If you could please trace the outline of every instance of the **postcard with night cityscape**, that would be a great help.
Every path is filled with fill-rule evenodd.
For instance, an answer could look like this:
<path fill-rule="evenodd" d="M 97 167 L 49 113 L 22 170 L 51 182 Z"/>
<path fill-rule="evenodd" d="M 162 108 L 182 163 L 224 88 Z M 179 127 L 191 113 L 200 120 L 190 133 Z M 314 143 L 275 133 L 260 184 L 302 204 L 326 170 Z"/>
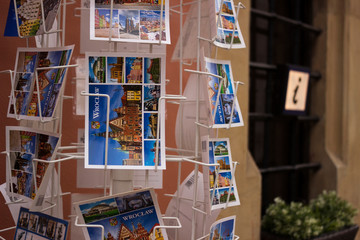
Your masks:
<path fill-rule="evenodd" d="M 235 215 L 220 219 L 213 223 L 210 229 L 210 240 L 216 239 L 217 240 L 232 240 L 234 239 L 235 225 L 236 216 Z"/>
<path fill-rule="evenodd" d="M 71 58 L 74 45 L 68 47 L 41 49 L 41 50 L 34 48 L 18 48 L 15 69 L 15 79 L 13 84 L 14 88 L 14 92 L 11 94 L 8 111 L 8 117 L 15 118 L 33 120 L 40 120 L 40 108 L 43 120 L 50 120 L 53 116 L 64 84 L 67 68 L 42 69 L 38 70 L 36 69 L 40 68 L 55 67 L 68 65 Z M 36 72 L 37 73 L 38 85 L 36 81 Z M 38 103 L 40 98 L 40 107 Z"/>
<path fill-rule="evenodd" d="M 220 78 L 213 76 L 207 76 L 207 89 L 211 114 L 210 118 L 210 124 L 215 128 L 224 128 L 230 126 L 230 122 L 232 127 L 244 126 L 242 115 L 238 101 L 236 97 L 235 88 L 232 72 L 230 61 L 205 58 L 205 70 L 206 72 L 220 76 Z"/>
<path fill-rule="evenodd" d="M 158 113 L 164 111 L 164 107 L 159 105 L 159 98 L 163 95 L 164 83 L 161 79 L 165 76 L 162 56 L 119 56 L 115 53 L 103 55 L 89 53 L 87 57 L 89 64 L 89 79 L 87 88 L 90 93 L 105 94 L 110 97 L 109 119 L 108 150 L 107 168 L 112 169 L 154 169 L 156 165 L 161 169 L 165 169 L 164 142 L 164 132 L 163 128 L 164 116 Z M 105 164 L 107 97 L 89 96 L 87 104 L 86 116 L 85 151 L 86 155 L 85 168 L 104 168 Z"/>
<path fill-rule="evenodd" d="M 53 159 L 58 146 L 59 136 L 60 135 L 41 131 L 36 131 L 32 128 L 18 127 L 14 127 L 6 126 L 6 149 L 9 154 L 8 154 L 10 166 L 7 167 L 11 169 L 11 175 L 7 174 L 7 182 L 8 186 L 7 191 L 10 196 L 20 197 L 24 196 L 30 199 L 34 199 L 36 197 L 35 190 L 35 183 L 38 190 L 42 183 L 47 184 L 47 181 L 44 181 L 48 165 L 47 163 L 37 163 L 33 162 L 33 158 L 49 161 Z M 37 182 L 33 182 L 35 178 Z M 35 169 L 33 168 L 33 163 L 35 167 Z"/>
<path fill-rule="evenodd" d="M 32 240 L 65 240 L 66 238 L 68 227 L 68 221 L 48 215 L 43 213 L 37 212 L 33 212 L 28 209 L 21 207 L 20 210 L 16 228 L 15 233 L 14 239 L 19 240 L 31 239 Z"/>
<path fill-rule="evenodd" d="M 240 204 L 238 193 L 236 186 L 236 182 L 233 173 L 233 164 L 231 156 L 230 143 L 228 138 L 218 139 L 209 139 L 209 136 L 204 136 L 202 139 L 202 156 L 203 162 L 211 164 L 220 164 L 217 166 L 212 166 L 205 168 L 203 172 L 205 193 L 205 198 L 207 202 L 208 207 L 208 211 L 225 207 L 228 200 L 228 206 L 234 206 Z M 210 200 L 212 197 L 212 201 Z"/>
<path fill-rule="evenodd" d="M 236 11 L 233 0 L 211 0 L 213 7 L 210 7 L 210 15 L 212 16 L 211 21 L 211 25 L 214 26 L 213 28 L 216 33 L 214 44 L 219 47 L 226 48 L 232 48 L 237 49 L 246 47 L 240 28 L 239 23 L 235 15 Z M 241 15 L 241 8 L 239 12 Z"/>
<path fill-rule="evenodd" d="M 119 239 L 154 239 L 163 240 L 168 239 L 165 229 L 155 228 L 163 224 L 160 211 L 153 189 L 143 189 L 141 190 L 119 194 L 106 197 L 83 201 L 84 202 L 74 203 L 76 213 L 84 223 L 92 225 L 102 225 L 104 228 L 104 236 L 101 236 L 101 232 L 100 229 L 94 228 L 84 228 L 84 234 L 87 239 L 95 240 L 102 239 L 106 240 Z"/>
<path fill-rule="evenodd" d="M 109 40 L 110 36 L 112 41 L 149 43 L 159 43 L 170 44 L 169 17 L 169 1 L 151 0 L 113 0 L 113 12 L 111 13 L 111 0 L 92 0 L 90 3 L 90 40 Z M 160 6 L 162 2 L 164 6 Z"/>

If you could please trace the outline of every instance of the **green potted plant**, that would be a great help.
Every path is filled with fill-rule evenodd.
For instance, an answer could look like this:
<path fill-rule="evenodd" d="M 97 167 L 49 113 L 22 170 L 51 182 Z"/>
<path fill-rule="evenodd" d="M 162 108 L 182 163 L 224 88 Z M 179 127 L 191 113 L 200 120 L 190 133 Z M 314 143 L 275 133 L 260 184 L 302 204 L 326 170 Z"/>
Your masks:
<path fill-rule="evenodd" d="M 353 223 L 353 218 L 356 214 L 357 210 L 351 206 L 348 202 L 339 198 L 334 191 L 327 192 L 325 191 L 315 199 L 311 201 L 309 205 L 305 205 L 297 202 L 285 203 L 282 199 L 278 198 L 275 199 L 273 204 L 268 207 L 262 221 L 262 240 L 281 240 L 285 239 L 304 240 L 310 239 L 317 240 L 328 240 L 332 239 L 351 240 L 355 239 L 358 228 L 358 226 Z"/>

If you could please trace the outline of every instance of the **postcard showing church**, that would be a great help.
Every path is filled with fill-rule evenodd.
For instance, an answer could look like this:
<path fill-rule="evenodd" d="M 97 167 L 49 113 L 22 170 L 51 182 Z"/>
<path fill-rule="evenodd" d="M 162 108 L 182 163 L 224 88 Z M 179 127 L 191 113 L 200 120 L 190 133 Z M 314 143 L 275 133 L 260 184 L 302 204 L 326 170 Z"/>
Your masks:
<path fill-rule="evenodd" d="M 113 0 L 112 9 L 111 13 L 111 1 L 107 0 L 92 0 L 90 6 L 90 38 L 93 40 L 108 40 L 110 36 L 113 41 L 152 43 L 159 42 L 160 38 L 163 43 L 170 44 L 169 18 L 169 1 L 151 0 Z M 162 2 L 164 6 L 160 6 Z"/>
<path fill-rule="evenodd" d="M 102 239 L 108 240 L 119 239 L 156 239 L 161 240 L 168 239 L 165 230 L 158 227 L 164 224 L 163 223 L 153 189 L 145 189 L 107 197 L 90 200 L 74 204 L 77 214 L 84 223 L 91 225 L 102 225 L 104 228 L 104 236 L 101 236 L 101 230 L 97 228 L 84 228 L 85 234 L 88 238 L 87 239 L 95 240 Z"/>
<path fill-rule="evenodd" d="M 41 115 L 45 120 L 49 120 L 53 117 L 63 85 L 64 78 L 68 68 L 55 68 L 61 66 L 65 66 L 70 62 L 74 46 L 72 45 L 66 47 L 42 49 L 40 50 L 36 48 L 18 48 L 15 69 L 13 87 L 13 91 L 11 94 L 8 111 L 8 117 L 33 120 L 39 120 L 41 111 Z"/>
<path fill-rule="evenodd" d="M 164 95 L 165 63 L 163 56 L 123 56 L 112 53 L 107 55 L 88 54 L 88 92 L 94 94 L 104 94 L 110 97 L 108 140 L 108 151 L 107 168 L 112 169 L 154 169 L 156 164 L 160 170 L 165 168 L 165 151 L 164 117 L 159 113 L 165 111 L 165 107 L 160 105 L 159 98 Z M 86 145 L 85 149 L 86 155 L 85 168 L 104 168 L 105 161 L 107 106 L 107 98 L 103 96 L 89 96 L 86 106 Z"/>
<path fill-rule="evenodd" d="M 206 171 L 205 169 L 203 175 L 204 179 L 205 197 L 209 204 L 208 210 L 213 209 L 223 208 L 228 201 L 228 206 L 234 206 L 240 204 L 237 188 L 233 173 L 233 166 L 231 154 L 230 145 L 229 139 L 225 138 L 221 139 L 209 139 L 207 135 L 202 138 L 202 143 L 203 151 L 202 155 L 204 163 L 214 164 L 218 164 L 218 166 L 210 166 Z M 211 197 L 213 199 L 210 201 Z"/>

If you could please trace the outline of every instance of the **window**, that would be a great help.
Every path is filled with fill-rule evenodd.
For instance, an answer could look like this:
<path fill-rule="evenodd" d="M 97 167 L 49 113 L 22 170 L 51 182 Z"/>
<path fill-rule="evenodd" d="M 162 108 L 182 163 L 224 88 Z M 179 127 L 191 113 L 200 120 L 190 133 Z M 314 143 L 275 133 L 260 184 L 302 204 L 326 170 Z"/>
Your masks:
<path fill-rule="evenodd" d="M 310 99 L 312 85 L 321 78 L 320 74 L 311 69 L 311 55 L 315 41 L 321 30 L 312 26 L 312 0 L 253 0 L 251 12 L 250 87 L 249 139 L 249 149 L 262 173 L 262 211 L 278 196 L 287 201 L 307 201 L 309 189 L 308 179 L 310 171 L 315 171 L 321 165 L 311 161 L 309 153 L 309 135 L 313 125 L 317 123 L 318 117 L 310 115 L 311 105 L 308 101 L 306 114 L 301 116 L 297 115 L 286 115 L 278 111 L 280 94 L 279 87 L 281 75 L 281 66 L 288 65 L 294 65 L 308 68 L 311 72 L 308 95 Z"/>

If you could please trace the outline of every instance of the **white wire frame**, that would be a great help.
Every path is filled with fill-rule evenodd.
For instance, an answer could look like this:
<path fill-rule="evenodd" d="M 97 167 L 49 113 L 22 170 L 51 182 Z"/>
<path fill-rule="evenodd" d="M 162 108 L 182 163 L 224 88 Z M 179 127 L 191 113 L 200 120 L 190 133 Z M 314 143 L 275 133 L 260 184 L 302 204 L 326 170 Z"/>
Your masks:
<path fill-rule="evenodd" d="M 108 195 L 107 194 L 107 177 L 108 159 L 108 143 L 109 135 L 110 109 L 110 96 L 106 94 L 86 93 L 88 92 L 83 91 L 80 93 L 82 96 L 86 96 L 88 97 L 92 96 L 101 97 L 105 97 L 107 100 L 106 125 L 105 145 L 104 166 L 104 196 Z M 112 186 L 109 187 L 112 189 Z"/>
<path fill-rule="evenodd" d="M 80 66 L 76 64 L 74 65 L 68 65 L 49 67 L 42 67 L 36 68 L 34 72 L 35 74 L 35 78 L 37 93 L 37 98 L 38 102 L 37 102 L 39 110 L 39 117 L 41 122 L 43 123 L 55 120 L 55 118 L 50 118 L 50 120 L 45 120 L 42 115 L 41 101 L 40 94 L 39 80 L 38 75 L 38 71 L 54 69 L 64 69 L 76 67 Z M 62 86 L 63 89 L 66 86 Z M 60 98 L 63 96 L 57 96 Z M 63 93 L 63 91 L 60 92 Z"/>
<path fill-rule="evenodd" d="M 235 88 L 234 95 L 234 99 L 232 102 L 232 106 L 231 110 L 230 121 L 228 124 L 223 124 L 228 126 L 225 128 L 230 129 L 232 124 L 232 120 L 234 113 L 234 108 L 237 97 L 238 87 L 240 85 L 244 85 L 244 83 L 239 81 L 235 81 Z M 220 79 L 220 86 L 219 90 L 223 85 L 224 88 L 224 77 L 214 74 L 206 72 L 199 71 L 188 69 L 184 69 L 184 71 L 201 75 L 206 75 L 215 77 Z M 217 112 L 217 108 L 216 106 L 218 106 L 220 98 L 220 94 L 217 94 L 217 96 L 216 100 L 214 113 L 211 113 L 212 121 L 212 123 L 214 123 L 216 114 Z M 197 121 L 197 122 L 194 123 L 198 125 L 199 126 L 204 127 L 209 129 L 213 128 L 213 125 L 206 125 L 201 123 Z"/>
<path fill-rule="evenodd" d="M 5 229 L 0 229 L 0 233 L 11 230 L 16 229 L 17 226 L 11 226 L 13 227 L 3 228 Z M 6 240 L 6 239 L 0 236 L 0 240 Z"/>
<path fill-rule="evenodd" d="M 160 122 L 161 114 L 165 114 L 166 113 L 161 113 L 161 107 L 159 107 L 157 123 L 157 131 L 155 153 L 155 171 L 156 173 L 158 169 L 159 159 L 159 153 L 160 131 Z M 159 101 L 160 106 L 162 106 L 164 100 L 186 100 L 186 97 L 177 95 L 169 95 L 165 96 L 161 96 L 158 101 Z"/>
<path fill-rule="evenodd" d="M 92 225 L 86 224 L 81 224 L 77 221 L 79 221 L 79 218 L 80 217 L 76 216 L 74 225 L 78 227 L 96 228 L 101 229 L 101 239 L 99 240 L 102 240 L 104 235 L 105 229 L 104 231 L 104 226 L 100 225 L 94 225 L 96 224 Z"/>
<path fill-rule="evenodd" d="M 210 237 L 210 233 L 208 234 L 207 234 L 201 237 L 196 239 L 196 240 L 200 240 L 205 239 L 209 237 Z M 237 240 L 241 238 L 240 237 L 236 235 L 235 234 L 233 240 Z"/>
<path fill-rule="evenodd" d="M 154 228 L 153 235 L 153 239 L 156 239 L 156 230 L 159 229 L 178 229 L 182 228 L 181 222 L 180 221 L 178 217 L 162 217 L 163 220 L 176 220 L 177 224 L 177 225 L 173 226 L 175 225 L 167 226 L 169 225 L 159 225 L 155 227 Z"/>
<path fill-rule="evenodd" d="M 61 66 L 45 67 L 36 68 L 34 72 L 35 74 L 35 83 L 37 91 L 37 102 L 39 110 L 39 118 L 42 123 L 44 123 L 56 120 L 58 118 L 54 117 L 45 119 L 42 115 L 41 99 L 40 98 L 38 71 L 44 70 L 55 69 L 60 69 L 78 67 L 77 63 L 76 65 L 65 65 Z M 11 70 L 2 70 L 4 71 L 0 71 L 0 75 L 2 73 L 9 73 L 10 75 L 11 87 L 10 97 L 11 101 L 14 105 L 14 111 L 15 119 L 19 121 L 23 119 L 24 119 L 17 111 L 16 104 L 17 106 L 17 99 L 15 96 L 15 77 L 16 73 L 21 73 Z M 61 101 L 64 99 L 69 97 L 63 96 L 63 91 L 60 91 L 58 98 L 60 98 L 61 99 L 57 101 Z M 56 108 L 58 107 L 57 105 Z"/>
<path fill-rule="evenodd" d="M 5 151 L 6 152 L 2 152 L 2 153 L 7 155 L 7 162 L 8 168 L 6 168 L 7 174 L 10 177 L 6 180 L 10 185 L 9 190 L 10 196 L 9 194 L 10 203 L 6 203 L 7 205 L 11 204 L 15 204 L 27 202 L 26 200 L 20 197 L 16 200 L 13 200 L 16 198 L 12 195 L 14 194 L 13 188 L 13 184 L 11 176 L 11 168 L 10 157 L 10 153 Z M 50 161 L 38 159 L 33 159 L 32 163 L 33 169 L 33 177 L 35 194 L 37 194 L 38 189 L 37 189 L 35 169 L 35 162 L 40 162 L 44 163 L 51 164 L 59 163 L 58 168 L 59 173 L 58 176 L 58 182 L 60 185 L 60 163 L 64 161 L 73 160 L 71 159 L 76 159 L 76 156 L 70 156 L 72 157 L 68 157 L 60 159 Z M 58 204 L 54 203 L 53 202 L 53 194 L 54 196 L 53 192 L 50 197 L 51 198 L 51 202 L 47 201 L 50 205 L 49 207 L 44 208 L 39 211 L 43 212 L 53 208 Z M 56 196 L 57 197 L 63 197 L 61 196 L 72 194 L 69 192 L 59 194 L 59 191 Z M 52 186 L 52 192 L 54 187 L 55 186 Z M 55 171 L 55 168 L 52 169 Z M 54 184 L 54 180 L 52 183 Z M 49 197 L 45 197 L 45 198 L 49 198 Z"/>
<path fill-rule="evenodd" d="M 240 30 L 238 27 L 238 24 L 235 23 L 238 21 L 238 16 L 240 8 L 241 9 L 245 9 L 246 7 L 240 1 L 235 8 L 236 8 L 236 13 L 234 13 L 234 18 L 236 22 L 234 23 L 235 27 L 234 26 L 232 36 L 230 44 L 223 48 L 230 49 L 232 49 L 234 38 L 234 34 L 236 30 L 239 31 L 239 35 L 241 31 Z M 217 20 L 217 24 L 216 22 L 217 27 L 221 27 L 221 21 L 220 16 Z M 224 3 L 224 0 L 221 0 L 220 7 L 219 6 L 219 11 L 221 11 Z M 210 41 L 213 43 L 215 42 L 215 39 L 211 39 L 213 40 L 207 40 Z M 203 39 L 201 40 L 205 40 L 207 39 Z"/>

